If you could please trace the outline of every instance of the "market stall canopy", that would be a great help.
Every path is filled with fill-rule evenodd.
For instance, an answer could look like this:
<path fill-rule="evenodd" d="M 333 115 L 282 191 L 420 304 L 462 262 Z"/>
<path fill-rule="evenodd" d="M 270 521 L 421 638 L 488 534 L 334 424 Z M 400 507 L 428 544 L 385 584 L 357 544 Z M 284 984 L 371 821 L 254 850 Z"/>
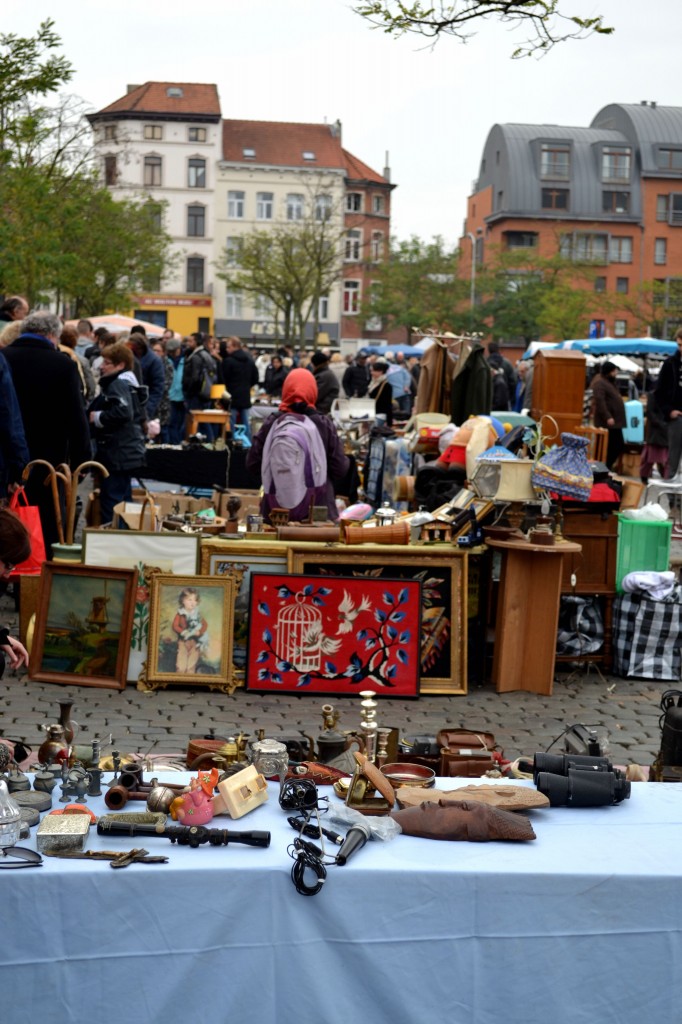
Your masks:
<path fill-rule="evenodd" d="M 131 330 L 133 326 L 140 326 L 144 327 L 146 334 L 153 337 L 161 337 L 164 332 L 164 328 L 148 322 L 138 319 L 119 314 L 109 314 L 106 315 L 83 318 L 89 320 L 94 329 L 101 327 L 107 328 L 110 332 L 115 333 Z M 79 321 L 76 319 L 65 322 L 67 326 L 76 326 Z"/>
<path fill-rule="evenodd" d="M 555 344 L 539 343 L 533 342 L 523 354 L 522 359 L 531 359 L 540 348 L 581 350 L 587 354 L 598 356 L 659 354 L 664 355 L 674 354 L 677 348 L 676 342 L 652 338 L 619 339 L 603 338 L 599 339 L 568 340 Z"/>
<path fill-rule="evenodd" d="M 642 355 L 655 353 L 667 355 L 676 353 L 677 347 L 676 342 L 652 338 L 624 338 L 622 339 L 597 339 L 569 340 L 563 342 L 557 347 L 588 352 L 593 355 L 634 354 Z"/>
<path fill-rule="evenodd" d="M 401 352 L 407 358 L 414 356 L 419 357 L 423 356 L 423 349 L 414 346 L 406 345 L 363 345 L 360 350 L 366 353 L 371 354 L 384 355 L 389 354 L 396 355 Z"/>

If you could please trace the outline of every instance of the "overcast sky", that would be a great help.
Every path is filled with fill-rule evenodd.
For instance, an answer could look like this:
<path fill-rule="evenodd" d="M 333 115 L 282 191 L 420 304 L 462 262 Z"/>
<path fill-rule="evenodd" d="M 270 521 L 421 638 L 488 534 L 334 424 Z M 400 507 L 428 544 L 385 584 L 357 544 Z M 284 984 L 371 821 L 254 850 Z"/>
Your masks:
<path fill-rule="evenodd" d="M 596 112 L 608 103 L 655 100 L 662 105 L 682 105 L 680 55 L 681 0 L 560 0 L 564 10 L 588 17 L 601 12 L 616 34 L 561 44 L 541 59 L 512 60 L 509 55 L 525 36 L 492 22 L 483 26 L 466 45 L 446 36 L 432 49 L 419 37 L 392 39 L 370 27 L 345 0 L 203 0 L 195 5 L 187 0 L 118 0 L 110 6 L 75 0 L 3 0 L 2 32 L 32 36 L 41 21 L 51 16 L 76 73 L 68 89 L 98 110 L 125 93 L 127 84 L 155 80 L 217 83 L 224 118 L 313 122 L 342 120 L 344 146 L 379 172 L 388 153 L 394 190 L 392 230 L 397 237 L 442 235 L 450 245 L 457 242 L 485 140 L 492 124 L 510 122 L 588 125 Z"/>

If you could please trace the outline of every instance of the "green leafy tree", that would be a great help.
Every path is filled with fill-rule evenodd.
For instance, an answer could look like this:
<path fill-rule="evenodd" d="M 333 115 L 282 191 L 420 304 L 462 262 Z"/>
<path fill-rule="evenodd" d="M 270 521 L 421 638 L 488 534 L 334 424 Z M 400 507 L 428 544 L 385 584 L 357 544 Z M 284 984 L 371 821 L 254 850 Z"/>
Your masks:
<path fill-rule="evenodd" d="M 255 231 L 240 237 L 237 248 L 226 249 L 216 263 L 216 274 L 231 289 L 249 294 L 260 302 L 265 301 L 273 311 L 278 336 L 288 343 L 305 344 L 307 326 L 313 323 L 313 337 L 317 336 L 319 324 L 318 314 L 320 299 L 327 295 L 342 273 L 341 243 L 345 232 L 338 212 L 330 206 L 318 217 L 313 195 L 308 205 L 309 213 L 304 219 L 274 225 L 272 229 Z"/>
<path fill-rule="evenodd" d="M 566 13 L 567 2 L 557 0 L 437 0 L 425 5 L 419 0 L 363 0 L 352 9 L 376 27 L 395 38 L 407 33 L 420 35 L 436 42 L 442 35 L 452 35 L 465 43 L 484 22 L 495 20 L 513 28 L 522 28 L 530 33 L 530 37 L 511 53 L 514 58 L 546 52 L 558 43 L 571 39 L 580 39 L 594 33 L 609 36 L 615 28 L 604 25 L 602 16 L 584 16 Z"/>
<path fill-rule="evenodd" d="M 632 336 L 645 336 L 649 334 L 654 337 L 665 339 L 671 332 L 668 328 L 668 317 L 672 314 L 668 304 L 670 297 L 675 305 L 675 292 L 669 297 L 665 282 L 653 280 L 636 285 L 632 292 L 626 295 L 617 294 L 612 301 L 614 308 L 625 311 L 632 326 Z M 679 315 L 679 307 L 672 310 L 673 315 Z M 677 326 L 677 320 L 675 320 L 675 330 Z"/>
<path fill-rule="evenodd" d="M 497 251 L 490 252 L 488 262 L 477 278 L 477 294 L 481 300 L 476 309 L 476 327 L 490 332 L 495 340 L 520 340 L 526 344 L 540 338 L 562 340 L 566 338 L 585 336 L 594 307 L 593 281 L 596 270 L 593 264 L 573 261 L 558 255 L 541 257 L 531 250 Z"/>
<path fill-rule="evenodd" d="M 62 97 L 50 107 L 42 99 L 70 80 L 73 73 L 69 60 L 54 52 L 61 44 L 51 21 L 45 21 L 33 38 L 0 35 L 0 260 L 0 292 L 24 294 L 32 306 L 39 300 L 67 304 L 73 312 L 94 314 L 126 304 L 129 296 L 150 281 L 160 278 L 168 268 L 169 236 L 159 229 L 146 201 L 115 201 L 99 180 L 94 167 L 91 137 L 83 102 L 75 97 Z"/>
<path fill-rule="evenodd" d="M 372 271 L 372 286 L 363 303 L 361 313 L 366 319 L 379 318 L 387 330 L 404 328 L 408 344 L 413 330 L 455 330 L 467 323 L 468 313 L 463 308 L 469 293 L 468 286 L 457 277 L 458 251 L 448 249 L 442 237 L 438 236 L 427 242 L 413 235 L 410 239 L 401 241 L 392 240 L 388 258 Z"/>

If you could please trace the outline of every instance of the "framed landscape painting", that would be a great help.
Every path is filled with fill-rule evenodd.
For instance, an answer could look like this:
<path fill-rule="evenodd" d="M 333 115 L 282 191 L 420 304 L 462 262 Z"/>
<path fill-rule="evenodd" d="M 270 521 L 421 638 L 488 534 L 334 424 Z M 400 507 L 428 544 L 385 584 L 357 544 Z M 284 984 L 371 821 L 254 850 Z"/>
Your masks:
<path fill-rule="evenodd" d="M 322 579 L 318 576 L 264 574 L 255 574 L 251 583 L 246 688 L 254 691 L 324 695 L 354 695 L 365 689 L 376 689 L 384 697 L 418 697 L 419 680 L 421 583 L 414 581 L 345 577 Z"/>
<path fill-rule="evenodd" d="M 325 577 L 325 581 L 340 576 L 357 578 L 414 580 L 422 584 L 422 612 L 420 666 L 421 671 L 420 694 L 463 694 L 467 692 L 467 553 L 454 547 L 436 549 L 415 545 L 387 546 L 365 545 L 353 552 L 342 548 L 312 550 L 310 545 L 292 545 L 289 556 L 289 567 L 292 572 Z"/>
<path fill-rule="evenodd" d="M 43 567 L 39 604 L 29 666 L 29 678 L 39 681 L 118 689 L 125 689 L 127 663 L 129 654 L 136 574 L 132 569 L 114 569 L 46 562 Z"/>

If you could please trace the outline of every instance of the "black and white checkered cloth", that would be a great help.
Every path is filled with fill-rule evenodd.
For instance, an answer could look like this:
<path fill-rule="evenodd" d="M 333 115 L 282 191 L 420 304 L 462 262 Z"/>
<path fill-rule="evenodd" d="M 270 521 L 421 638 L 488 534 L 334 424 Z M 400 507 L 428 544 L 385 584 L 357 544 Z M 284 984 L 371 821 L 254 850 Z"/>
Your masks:
<path fill-rule="evenodd" d="M 615 599 L 613 609 L 614 673 L 625 678 L 635 677 L 662 680 L 680 680 L 682 668 L 682 588 L 676 586 L 671 598 L 661 601 L 655 601 L 641 594 L 622 594 Z"/>
<path fill-rule="evenodd" d="M 603 645 L 604 633 L 603 617 L 598 598 L 573 595 L 562 595 L 560 607 L 556 651 L 558 655 L 574 655 L 578 657 L 598 652 Z"/>

